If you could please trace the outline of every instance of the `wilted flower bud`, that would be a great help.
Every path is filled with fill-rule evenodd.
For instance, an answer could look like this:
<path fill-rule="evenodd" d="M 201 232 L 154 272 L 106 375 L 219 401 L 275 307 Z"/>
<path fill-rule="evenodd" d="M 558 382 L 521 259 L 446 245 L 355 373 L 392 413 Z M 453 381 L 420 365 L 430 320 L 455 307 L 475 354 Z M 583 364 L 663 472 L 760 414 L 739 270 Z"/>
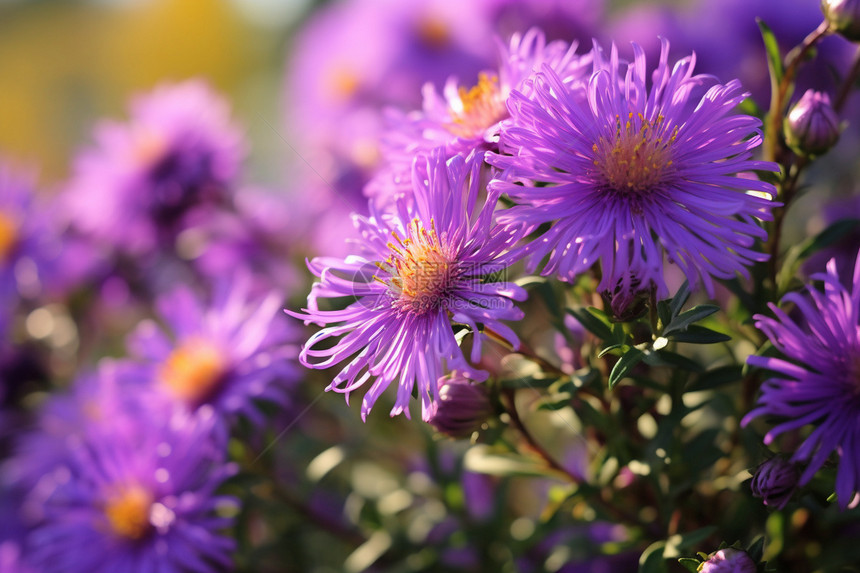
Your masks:
<path fill-rule="evenodd" d="M 821 7 L 827 21 L 832 29 L 852 41 L 856 41 L 860 40 L 860 0 L 822 0 Z"/>
<path fill-rule="evenodd" d="M 435 405 L 435 409 L 428 421 L 437 431 L 452 437 L 460 438 L 467 437 L 481 426 L 493 412 L 487 389 L 484 385 L 474 383 L 455 374 L 442 380 L 439 390 L 439 398 Z"/>
<path fill-rule="evenodd" d="M 762 463 L 756 471 L 751 484 L 751 489 L 754 496 L 763 499 L 764 505 L 777 509 L 782 509 L 790 499 L 797 488 L 800 475 L 798 467 L 794 464 L 779 457 L 775 457 Z"/>
<path fill-rule="evenodd" d="M 702 573 L 756 573 L 757 568 L 755 564 L 748 554 L 740 550 L 728 548 L 717 551 L 711 555 L 709 559 L 701 565 L 699 571 Z"/>
<path fill-rule="evenodd" d="M 839 119 L 830 102 L 829 96 L 825 93 L 808 90 L 796 104 L 791 109 L 785 121 L 786 140 L 789 146 L 799 154 L 808 155 L 821 155 L 830 149 L 838 141 L 840 133 L 839 126 Z"/>

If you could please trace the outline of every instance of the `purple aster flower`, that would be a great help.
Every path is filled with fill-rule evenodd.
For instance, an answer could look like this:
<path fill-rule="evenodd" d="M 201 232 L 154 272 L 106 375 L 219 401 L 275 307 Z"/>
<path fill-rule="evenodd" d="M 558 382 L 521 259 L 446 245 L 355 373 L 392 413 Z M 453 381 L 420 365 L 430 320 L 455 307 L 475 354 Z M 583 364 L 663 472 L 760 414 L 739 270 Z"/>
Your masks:
<path fill-rule="evenodd" d="M 96 126 L 96 145 L 79 156 L 67 195 L 68 206 L 73 224 L 84 234 L 134 254 L 139 254 L 158 246 L 172 246 L 185 214 L 195 208 L 224 202 L 228 195 L 228 186 L 237 174 L 245 147 L 242 132 L 231 122 L 229 106 L 202 81 L 189 81 L 178 84 L 161 86 L 149 93 L 133 99 L 130 108 L 130 121 L 126 124 L 108 121 Z"/>
<path fill-rule="evenodd" d="M 0 160 L 0 333 L 4 333 L 12 310 L 18 297 L 33 298 L 43 291 L 43 283 L 49 279 L 57 244 L 56 237 L 45 214 L 35 200 L 34 175 L 18 169 L 4 160 Z"/>
<path fill-rule="evenodd" d="M 429 81 L 440 86 L 451 74 L 470 78 L 493 62 L 493 44 L 485 39 L 492 36 L 490 24 L 479 3 L 454 0 L 428 0 L 421 2 L 402 2 L 395 0 L 345 0 L 328 4 L 316 11 L 301 29 L 290 52 L 291 60 L 286 80 L 285 117 L 288 131 L 295 139 L 302 156 L 322 177 L 342 194 L 360 197 L 362 187 L 379 161 L 378 137 L 383 127 L 382 109 L 386 106 L 410 108 L 420 105 L 422 85 Z"/>
<path fill-rule="evenodd" d="M 146 362 L 133 377 L 192 409 L 210 404 L 220 415 L 244 414 L 257 423 L 263 422 L 254 400 L 267 400 L 286 404 L 288 384 L 295 380 L 293 360 L 299 348 L 290 344 L 297 331 L 280 313 L 283 301 L 281 296 L 273 291 L 257 297 L 249 291 L 252 282 L 247 275 L 241 275 L 231 283 L 218 283 L 212 305 L 206 306 L 188 287 L 180 287 L 156 301 L 158 316 L 168 328 L 167 332 L 150 320 L 142 322 L 129 338 L 130 353 Z"/>
<path fill-rule="evenodd" d="M 481 0 L 488 18 L 496 31 L 504 38 L 533 26 L 538 26 L 544 31 L 549 39 L 563 39 L 567 41 L 571 39 L 586 41 L 600 34 L 604 24 L 607 2 L 603 0 L 532 0 L 525 2 L 518 0 Z"/>
<path fill-rule="evenodd" d="M 756 565 L 747 553 L 736 549 L 729 548 L 716 551 L 709 559 L 701 565 L 699 571 L 702 573 L 756 573 L 757 569 Z"/>
<path fill-rule="evenodd" d="M 387 162 L 386 168 L 366 187 L 366 193 L 379 202 L 412 192 L 411 173 L 414 156 L 439 147 L 444 148 L 447 158 L 457 154 L 466 155 L 475 150 L 497 149 L 499 124 L 509 116 L 506 101 L 513 89 L 528 93 L 530 86 L 524 83 L 538 67 L 545 64 L 554 70 L 565 84 L 579 85 L 586 77 L 591 64 L 590 55 L 576 55 L 577 45 L 559 41 L 547 43 L 541 30 L 533 28 L 523 34 L 513 34 L 508 45 L 497 40 L 500 64 L 497 70 L 481 72 L 476 86 L 469 88 L 462 86 L 456 77 L 449 78 L 441 94 L 429 82 L 423 89 L 423 110 L 404 115 L 391 110 L 393 128 L 384 137 L 383 154 Z"/>
<path fill-rule="evenodd" d="M 782 300 L 795 305 L 799 317 L 791 318 L 783 309 L 770 305 L 776 319 L 756 314 L 756 325 L 785 357 L 749 356 L 748 364 L 778 373 L 763 383 L 757 406 L 743 418 L 743 425 L 762 415 L 779 421 L 765 436 L 765 444 L 771 444 L 776 436 L 811 424 L 815 427 L 793 454 L 791 462 L 809 462 L 800 479 L 800 485 L 806 484 L 835 450 L 842 457 L 836 476 L 836 493 L 840 505 L 845 508 L 856 492 L 860 491 L 860 427 L 857 423 L 860 413 L 860 391 L 857 384 L 860 379 L 860 260 L 855 264 L 852 286 L 847 288 L 839 281 L 834 260 L 827 264 L 827 273 L 813 275 L 811 279 L 823 281 L 824 291 L 808 288 L 808 298 L 799 293 L 789 293 Z"/>
<path fill-rule="evenodd" d="M 362 236 L 361 253 L 341 259 L 317 258 L 308 263 L 311 271 L 320 278 L 308 297 L 308 309 L 291 315 L 326 326 L 307 341 L 299 358 L 306 367 L 322 369 L 347 360 L 347 364 L 335 377 L 327 389 L 348 394 L 375 378 L 360 408 L 364 419 L 384 390 L 396 381 L 398 394 L 391 415 L 409 414 L 408 405 L 415 384 L 422 404 L 422 417 L 427 421 L 439 396 L 438 379 L 448 370 L 456 370 L 474 380 L 484 379 L 487 374 L 468 364 L 458 341 L 467 329 L 473 334 L 471 362 L 479 362 L 485 329 L 491 330 L 518 347 L 517 335 L 501 320 L 519 320 L 523 315 L 510 299 L 523 300 L 526 292 L 512 283 L 500 282 L 497 274 L 506 267 L 506 250 L 515 236 L 493 224 L 493 196 L 480 207 L 476 204 L 481 187 L 480 162 L 474 155 L 465 160 L 458 155 L 447 163 L 438 151 L 426 160 L 427 179 L 415 178 L 415 204 L 400 203 L 397 213 L 354 218 Z M 320 299 L 354 296 L 358 299 L 343 310 L 320 310 Z"/>
<path fill-rule="evenodd" d="M 564 84 L 557 73 L 545 65 L 535 78 L 531 97 L 514 92 L 508 103 L 513 120 L 502 125 L 501 155 L 487 153 L 488 162 L 504 169 L 503 179 L 489 184 L 494 190 L 505 193 L 519 204 L 499 215 L 498 221 L 530 232 L 547 223 L 552 227 L 523 248 L 522 254 L 532 255 L 528 268 L 534 270 L 541 259 L 549 257 L 542 273 L 569 280 L 600 262 L 602 273 L 599 291 L 633 301 L 636 292 L 656 289 L 659 297 L 669 295 L 664 276 L 664 258 L 678 265 L 692 284 L 702 283 L 713 296 L 713 278 L 731 278 L 738 272 L 746 274 L 745 265 L 767 258 L 755 249 L 755 241 L 766 236 L 756 220 L 770 218 L 771 201 L 749 193 L 776 194 L 772 184 L 735 176 L 749 170 L 776 170 L 775 164 L 750 160 L 761 139 L 758 119 L 732 113 L 745 96 L 736 80 L 723 85 L 711 76 L 693 75 L 694 57 L 682 59 L 671 69 L 668 63 L 668 42 L 664 42 L 659 63 L 648 89 L 644 52 L 633 43 L 634 61 L 623 65 L 614 46 L 608 60 L 598 46 L 594 51 L 594 71 L 586 89 L 587 105 L 580 105 L 584 95 Z"/>
<path fill-rule="evenodd" d="M 232 519 L 222 516 L 222 509 L 235 504 L 235 499 L 216 494 L 216 490 L 236 469 L 225 463 L 220 441 L 213 439 L 214 412 L 208 408 L 192 415 L 179 409 L 149 411 L 144 417 L 119 410 L 113 412 L 110 426 L 91 427 L 70 444 L 70 452 L 41 480 L 42 492 L 27 502 L 40 510 L 41 516 L 28 538 L 27 554 L 36 567 L 60 573 L 112 573 L 118 571 L 211 572 L 229 570 L 235 542 L 220 532 L 232 525 Z"/>

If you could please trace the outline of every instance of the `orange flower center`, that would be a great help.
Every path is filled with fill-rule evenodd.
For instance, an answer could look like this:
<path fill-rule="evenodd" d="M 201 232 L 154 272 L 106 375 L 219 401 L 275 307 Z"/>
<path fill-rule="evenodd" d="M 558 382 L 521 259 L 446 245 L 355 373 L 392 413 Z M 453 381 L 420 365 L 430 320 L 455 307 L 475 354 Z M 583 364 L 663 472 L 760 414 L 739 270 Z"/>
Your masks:
<path fill-rule="evenodd" d="M 181 345 L 171 353 L 162 366 L 160 379 L 176 397 L 190 404 L 199 404 L 212 394 L 221 381 L 226 370 L 222 352 L 217 347 L 206 341 L 198 340 L 191 340 Z"/>
<path fill-rule="evenodd" d="M 134 540 L 139 539 L 145 535 L 151 527 L 150 520 L 150 509 L 153 502 L 152 497 L 146 490 L 139 486 L 132 486 L 121 489 L 107 501 L 104 511 L 109 526 L 112 532 L 121 537 Z"/>
<path fill-rule="evenodd" d="M 18 226 L 15 220 L 10 216 L 2 211 L 0 211 L 0 263 L 4 262 L 9 258 L 18 238 Z"/>
<path fill-rule="evenodd" d="M 450 113 L 452 121 L 447 127 L 452 134 L 464 137 L 479 137 L 488 129 L 509 115 L 508 114 L 498 77 L 480 73 L 478 84 L 469 90 L 459 87 L 459 102 L 451 102 Z"/>
<path fill-rule="evenodd" d="M 166 150 L 166 142 L 163 135 L 150 128 L 143 127 L 135 131 L 132 150 L 134 160 L 141 165 L 148 166 L 154 165 L 163 157 Z"/>
<path fill-rule="evenodd" d="M 616 115 L 616 127 L 614 137 L 609 140 L 602 137 L 592 147 L 595 157 L 593 163 L 609 189 L 624 193 L 640 193 L 649 191 L 660 182 L 673 165 L 672 156 L 672 145 L 677 136 L 678 128 L 674 127 L 670 133 L 662 115 L 653 121 L 646 119 L 641 113 L 635 114 L 630 112 L 625 123 L 621 121 L 621 116 Z"/>
<path fill-rule="evenodd" d="M 440 307 L 456 283 L 460 273 L 453 253 L 443 245 L 432 222 L 429 231 L 415 218 L 408 228 L 409 236 L 402 240 L 395 231 L 393 236 L 397 243 L 392 242 L 388 244 L 391 253 L 384 263 L 378 263 L 378 267 L 388 272 L 390 277 L 385 280 L 375 277 L 380 282 L 387 285 L 397 297 L 396 306 L 402 310 L 412 312 L 419 315 Z"/>

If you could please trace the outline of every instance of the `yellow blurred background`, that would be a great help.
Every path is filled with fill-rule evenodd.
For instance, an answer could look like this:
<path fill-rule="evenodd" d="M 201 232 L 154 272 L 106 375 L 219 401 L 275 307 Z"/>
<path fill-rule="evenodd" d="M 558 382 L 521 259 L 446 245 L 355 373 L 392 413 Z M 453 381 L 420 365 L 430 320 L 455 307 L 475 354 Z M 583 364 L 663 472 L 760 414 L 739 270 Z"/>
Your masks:
<path fill-rule="evenodd" d="M 266 161 L 268 146 L 257 141 L 275 141 L 279 122 L 278 113 L 285 39 L 300 17 L 307 11 L 309 2 L 294 0 L 125 0 L 80 1 L 38 0 L 12 2 L 0 0 L 0 153 L 39 169 L 43 183 L 57 183 L 67 174 L 76 148 L 91 140 L 90 133 L 94 122 L 103 117 L 124 119 L 128 97 L 162 82 L 198 76 L 205 77 L 232 102 L 237 119 L 246 126 L 254 146 L 255 161 Z M 269 149 L 269 155 L 282 151 Z"/>

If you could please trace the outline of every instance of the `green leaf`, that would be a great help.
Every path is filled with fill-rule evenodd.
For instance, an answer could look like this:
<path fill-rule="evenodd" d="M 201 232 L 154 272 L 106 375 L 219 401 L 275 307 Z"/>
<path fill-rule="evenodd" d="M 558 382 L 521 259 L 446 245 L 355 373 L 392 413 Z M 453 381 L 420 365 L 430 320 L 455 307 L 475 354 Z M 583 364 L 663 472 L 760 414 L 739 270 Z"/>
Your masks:
<path fill-rule="evenodd" d="M 716 368 L 708 371 L 700 375 L 685 391 L 689 392 L 709 390 L 741 380 L 743 375 L 743 365 L 730 365 Z"/>
<path fill-rule="evenodd" d="M 505 476 L 518 476 L 545 477 L 553 475 L 553 471 L 548 468 L 543 464 L 515 453 L 501 452 L 496 451 L 490 446 L 483 444 L 479 444 L 470 448 L 466 453 L 464 459 L 464 467 L 471 471 L 492 475 Z"/>
<path fill-rule="evenodd" d="M 524 376 L 524 377 L 505 379 L 499 380 L 499 386 L 504 389 L 519 389 L 528 388 L 532 389 L 547 388 L 560 379 L 559 377 L 546 377 Z"/>
<path fill-rule="evenodd" d="M 544 410 L 555 411 L 563 409 L 571 405 L 572 395 L 565 393 L 542 397 L 539 401 L 537 407 L 538 410 Z"/>
<path fill-rule="evenodd" d="M 622 379 L 640 362 L 645 358 L 645 353 L 634 347 L 633 347 L 619 359 L 613 367 L 609 377 L 609 387 L 612 388 Z"/>
<path fill-rule="evenodd" d="M 669 304 L 669 301 L 664 301 L 657 302 L 657 309 L 658 317 L 662 325 L 667 325 L 671 322 L 672 316 Z"/>
<path fill-rule="evenodd" d="M 649 546 L 640 556 L 639 563 L 638 573 L 666 573 L 667 569 L 663 554 L 665 543 L 664 541 L 658 541 Z"/>
<path fill-rule="evenodd" d="M 746 550 L 746 551 L 754 562 L 758 562 L 761 561 L 763 554 L 763 550 L 765 538 L 762 534 L 754 540 Z"/>
<path fill-rule="evenodd" d="M 698 568 L 701 563 L 699 560 L 691 558 L 680 558 L 678 560 L 679 564 L 685 568 L 688 572 L 693 573 L 698 573 Z"/>
<path fill-rule="evenodd" d="M 757 18 L 757 23 L 761 32 L 767 57 L 768 66 L 770 74 L 772 93 L 776 93 L 784 75 L 784 71 L 782 59 L 777 39 L 770 28 L 759 18 Z M 781 110 L 770 110 L 770 113 L 781 113 Z"/>
<path fill-rule="evenodd" d="M 718 332 L 702 326 L 693 324 L 687 327 L 686 331 L 674 333 L 669 337 L 676 341 L 695 344 L 711 344 L 730 341 L 731 336 Z"/>
<path fill-rule="evenodd" d="M 750 97 L 748 97 L 741 102 L 738 106 L 738 111 L 741 113 L 754 116 L 760 119 L 762 119 L 764 115 L 763 111 L 754 99 Z"/>
<path fill-rule="evenodd" d="M 655 366 L 674 367 L 693 372 L 700 372 L 705 369 L 698 363 L 680 354 L 666 350 L 651 351 L 643 357 L 645 362 L 650 365 Z"/>
<path fill-rule="evenodd" d="M 604 322 L 593 313 L 591 308 L 584 310 L 567 309 L 568 312 L 581 323 L 584 328 L 602 340 L 611 340 L 613 336 L 612 330 L 609 321 Z"/>
<path fill-rule="evenodd" d="M 688 282 L 685 280 L 671 301 L 669 309 L 670 311 L 670 316 L 673 318 L 677 316 L 689 298 L 691 293 Z"/>
<path fill-rule="evenodd" d="M 834 244 L 848 234 L 860 228 L 860 219 L 852 218 L 840 220 L 829 226 L 816 235 L 789 249 L 779 272 L 777 281 L 780 292 L 786 292 L 795 278 L 803 261 L 813 254 Z"/>
<path fill-rule="evenodd" d="M 703 304 L 695 307 L 679 315 L 667 326 L 662 334 L 666 336 L 673 332 L 686 330 L 688 326 L 701 320 L 720 310 L 719 306 L 707 304 Z"/>
<path fill-rule="evenodd" d="M 613 344 L 606 347 L 601 350 L 598 355 L 598 358 L 601 358 L 607 354 L 611 353 L 620 356 L 624 354 L 630 346 L 626 344 Z M 621 352 L 615 352 L 620 351 Z"/>

